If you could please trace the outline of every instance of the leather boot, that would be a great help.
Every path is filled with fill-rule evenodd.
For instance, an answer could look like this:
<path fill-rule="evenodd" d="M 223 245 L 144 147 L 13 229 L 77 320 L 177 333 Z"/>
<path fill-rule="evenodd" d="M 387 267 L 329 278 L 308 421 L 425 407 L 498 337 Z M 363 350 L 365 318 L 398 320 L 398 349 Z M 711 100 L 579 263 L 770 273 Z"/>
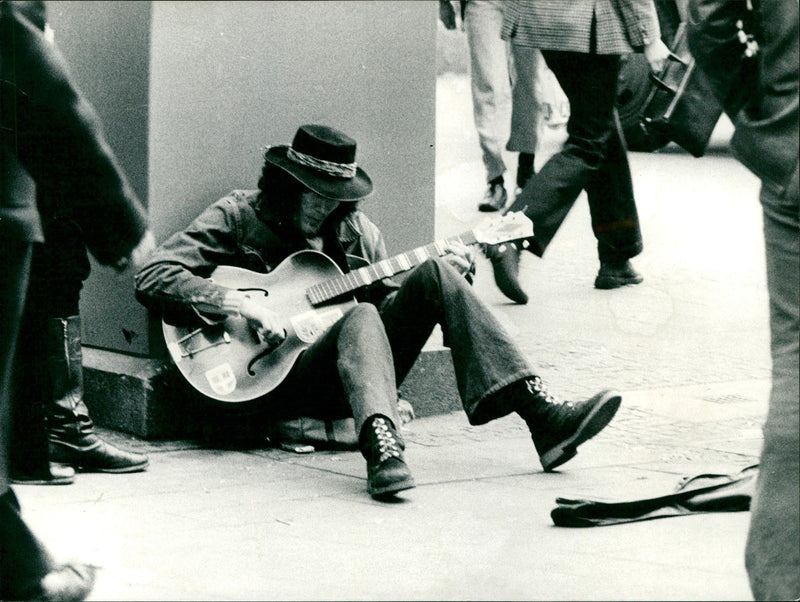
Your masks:
<path fill-rule="evenodd" d="M 541 463 L 545 471 L 551 471 L 576 456 L 578 446 L 596 435 L 608 425 L 615 415 L 621 403 L 621 395 L 612 391 L 602 391 L 587 400 L 573 402 L 559 400 L 548 392 L 540 377 L 534 376 L 517 382 L 510 386 L 508 393 L 511 397 L 511 406 L 525 421 L 528 426 Z"/>
<path fill-rule="evenodd" d="M 359 448 L 367 461 L 368 483 L 368 491 L 370 495 L 377 499 L 388 497 L 397 492 L 415 487 L 415 483 L 402 454 L 404 447 L 404 442 L 397 432 L 391 420 L 385 416 L 377 414 L 368 418 L 361 430 L 359 438 Z"/>
<path fill-rule="evenodd" d="M 483 250 L 486 256 L 491 262 L 493 269 L 495 282 L 502 293 L 511 300 L 518 304 L 527 304 L 528 297 L 519 284 L 518 277 L 520 257 L 520 250 L 513 242 L 502 245 L 485 245 Z"/>
<path fill-rule="evenodd" d="M 124 473 L 142 471 L 148 466 L 148 459 L 146 455 L 121 450 L 104 441 L 95 433 L 94 426 L 83 398 L 83 377 L 80 317 L 76 315 L 65 318 L 52 318 L 48 323 L 47 367 L 52 391 L 52 400 L 47 409 L 47 421 L 51 461 L 68 465 L 85 472 Z"/>

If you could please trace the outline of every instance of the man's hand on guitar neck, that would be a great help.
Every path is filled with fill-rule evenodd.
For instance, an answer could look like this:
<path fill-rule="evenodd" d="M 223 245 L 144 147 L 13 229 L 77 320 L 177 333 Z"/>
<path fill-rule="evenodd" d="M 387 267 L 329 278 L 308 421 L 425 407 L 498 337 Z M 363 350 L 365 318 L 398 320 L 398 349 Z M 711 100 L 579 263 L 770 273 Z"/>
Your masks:
<path fill-rule="evenodd" d="M 268 308 L 241 291 L 229 291 L 226 295 L 224 305 L 231 313 L 240 315 L 247 320 L 250 327 L 260 338 L 264 342 L 273 347 L 278 345 L 286 339 L 287 334 L 282 317 L 276 312 Z"/>
<path fill-rule="evenodd" d="M 475 270 L 475 255 L 473 249 L 457 241 L 449 241 L 447 244 L 447 252 L 442 258 L 453 267 L 462 275 L 474 274 Z"/>

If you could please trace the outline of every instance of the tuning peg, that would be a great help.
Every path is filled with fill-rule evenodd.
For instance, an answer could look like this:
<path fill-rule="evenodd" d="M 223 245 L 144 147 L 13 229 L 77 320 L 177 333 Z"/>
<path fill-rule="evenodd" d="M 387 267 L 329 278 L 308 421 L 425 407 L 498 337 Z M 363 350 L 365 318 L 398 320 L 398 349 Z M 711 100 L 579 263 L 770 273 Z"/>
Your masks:
<path fill-rule="evenodd" d="M 530 245 L 530 244 L 529 240 L 526 239 L 522 241 L 522 246 L 524 249 L 528 249 Z"/>

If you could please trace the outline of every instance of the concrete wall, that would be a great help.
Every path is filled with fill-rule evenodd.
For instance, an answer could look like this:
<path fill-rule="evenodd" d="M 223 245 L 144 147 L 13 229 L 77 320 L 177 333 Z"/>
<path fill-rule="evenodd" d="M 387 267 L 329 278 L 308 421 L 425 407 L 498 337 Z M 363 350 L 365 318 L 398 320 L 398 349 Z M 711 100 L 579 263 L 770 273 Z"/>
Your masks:
<path fill-rule="evenodd" d="M 326 123 L 344 131 L 359 141 L 358 160 L 376 182 L 376 193 L 361 205 L 387 234 L 390 251 L 398 252 L 434 239 L 434 128 L 436 3 L 395 1 L 255 2 L 56 2 L 48 3 L 57 41 L 73 68 L 74 75 L 104 119 L 109 138 L 138 193 L 147 203 L 158 241 L 186 224 L 205 206 L 233 188 L 256 188 L 264 145 L 288 143 L 301 123 Z M 149 355 L 159 347 L 158 329 L 133 298 L 131 283 L 96 267 L 86 286 L 82 303 L 85 344 L 132 354 Z"/>

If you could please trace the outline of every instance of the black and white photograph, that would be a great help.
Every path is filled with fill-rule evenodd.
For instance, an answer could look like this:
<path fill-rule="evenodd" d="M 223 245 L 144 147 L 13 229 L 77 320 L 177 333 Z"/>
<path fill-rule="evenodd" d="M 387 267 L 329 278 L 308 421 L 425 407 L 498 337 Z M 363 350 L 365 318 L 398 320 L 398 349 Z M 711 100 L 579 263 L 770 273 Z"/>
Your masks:
<path fill-rule="evenodd" d="M 93 601 L 800 600 L 800 193 L 798 189 L 800 63 L 797 0 L 0 0 L 0 600 Z"/>

